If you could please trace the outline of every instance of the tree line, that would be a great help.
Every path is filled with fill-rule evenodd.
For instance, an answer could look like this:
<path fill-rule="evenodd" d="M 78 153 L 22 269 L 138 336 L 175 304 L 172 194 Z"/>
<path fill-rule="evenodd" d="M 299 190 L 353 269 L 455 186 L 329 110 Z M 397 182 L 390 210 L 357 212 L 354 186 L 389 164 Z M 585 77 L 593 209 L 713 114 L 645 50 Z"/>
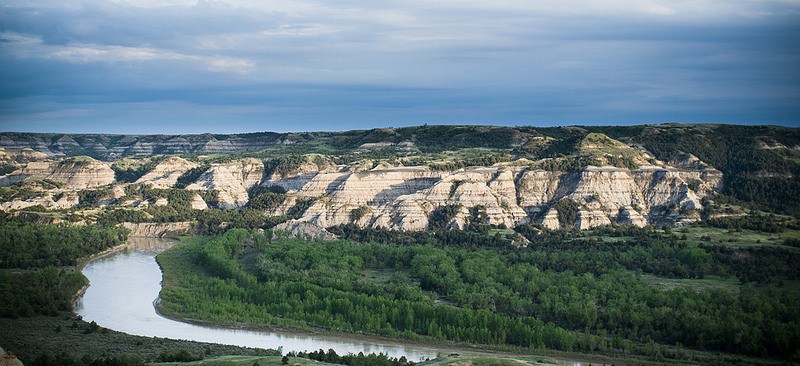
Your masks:
<path fill-rule="evenodd" d="M 121 227 L 94 225 L 75 225 L 65 224 L 45 225 L 27 222 L 7 221 L 0 221 L 0 268 L 40 268 L 48 266 L 70 266 L 75 265 L 78 258 L 87 256 L 123 243 L 127 238 L 128 230 Z"/>
<path fill-rule="evenodd" d="M 414 366 L 415 363 L 407 360 L 405 356 L 397 358 L 389 357 L 385 354 L 381 353 L 378 354 L 372 353 L 366 355 L 362 352 L 355 354 L 350 353 L 345 355 L 338 355 L 332 348 L 326 352 L 321 349 L 316 351 L 306 352 L 290 352 L 282 358 L 282 364 L 288 364 L 288 357 L 297 357 L 309 359 L 322 362 L 346 365 L 349 366 Z"/>

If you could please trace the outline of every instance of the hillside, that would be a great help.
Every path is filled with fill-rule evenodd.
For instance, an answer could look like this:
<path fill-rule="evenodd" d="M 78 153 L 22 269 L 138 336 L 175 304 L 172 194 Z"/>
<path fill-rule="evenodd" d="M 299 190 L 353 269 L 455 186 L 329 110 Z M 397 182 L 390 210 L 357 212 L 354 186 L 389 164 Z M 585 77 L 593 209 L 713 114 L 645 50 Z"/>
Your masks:
<path fill-rule="evenodd" d="M 588 228 L 612 224 L 678 226 L 713 215 L 716 202 L 751 209 L 793 214 L 800 212 L 800 131 L 791 128 L 714 125 L 651 125 L 626 127 L 575 127 L 553 128 L 467 126 L 426 126 L 326 133 L 261 133 L 237 135 L 135 136 L 1 133 L 3 174 L 0 178 L 2 210 L 54 210 L 69 213 L 86 208 L 107 207 L 100 214 L 130 221 L 191 221 L 198 216 L 190 211 L 214 209 L 250 209 L 265 217 L 282 217 L 325 227 L 353 223 L 359 226 L 413 231 L 440 228 L 462 228 L 474 224 L 512 227 L 533 222 L 547 228 Z M 144 215 L 130 215 L 130 208 L 146 211 Z"/>

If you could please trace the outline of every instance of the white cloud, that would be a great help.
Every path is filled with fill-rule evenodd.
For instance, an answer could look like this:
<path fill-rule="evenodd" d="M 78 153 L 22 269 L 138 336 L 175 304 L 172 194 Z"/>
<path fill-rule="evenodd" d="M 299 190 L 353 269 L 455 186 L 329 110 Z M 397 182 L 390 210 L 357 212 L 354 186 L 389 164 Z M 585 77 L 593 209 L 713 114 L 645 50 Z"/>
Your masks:
<path fill-rule="evenodd" d="M 208 57 L 203 59 L 203 61 L 208 63 L 212 71 L 231 72 L 242 74 L 248 74 L 256 68 L 255 62 L 246 59 L 223 57 Z"/>
<path fill-rule="evenodd" d="M 199 0 L 110 0 L 114 3 L 121 4 L 138 7 L 151 8 L 174 6 L 192 6 L 197 4 Z"/>
<path fill-rule="evenodd" d="M 204 65 L 207 70 L 222 72 L 232 72 L 242 74 L 250 73 L 256 66 L 256 62 L 244 58 L 185 54 L 162 49 L 146 47 L 131 47 L 125 46 L 72 43 L 64 45 L 48 45 L 40 37 L 10 32 L 0 33 L 0 49 L 4 49 L 10 54 L 20 58 L 31 58 L 57 60 L 75 64 L 140 62 L 157 61 L 175 61 L 197 63 Z"/>
<path fill-rule="evenodd" d="M 66 61 L 72 63 L 85 63 L 108 62 L 112 63 L 121 62 L 140 62 L 156 60 L 188 60 L 194 58 L 192 57 L 172 52 L 148 48 L 129 47 L 86 44 L 72 44 L 64 46 L 47 46 L 43 47 L 43 51 L 42 58 Z"/>

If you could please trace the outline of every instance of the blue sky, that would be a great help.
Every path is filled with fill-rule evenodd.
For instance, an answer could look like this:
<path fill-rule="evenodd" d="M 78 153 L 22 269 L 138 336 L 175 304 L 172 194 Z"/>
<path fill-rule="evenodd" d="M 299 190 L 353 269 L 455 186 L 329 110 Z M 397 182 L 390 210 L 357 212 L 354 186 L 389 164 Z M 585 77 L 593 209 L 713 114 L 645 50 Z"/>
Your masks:
<path fill-rule="evenodd" d="M 628 124 L 674 122 L 800 125 L 800 0 L 565 0 L 554 2 L 523 0 L 252 1 L 236 0 L 78 0 L 66 1 L 0 0 L 0 131 L 136 133 L 175 133 L 338 130 L 429 124 L 567 125 L 578 124 Z"/>

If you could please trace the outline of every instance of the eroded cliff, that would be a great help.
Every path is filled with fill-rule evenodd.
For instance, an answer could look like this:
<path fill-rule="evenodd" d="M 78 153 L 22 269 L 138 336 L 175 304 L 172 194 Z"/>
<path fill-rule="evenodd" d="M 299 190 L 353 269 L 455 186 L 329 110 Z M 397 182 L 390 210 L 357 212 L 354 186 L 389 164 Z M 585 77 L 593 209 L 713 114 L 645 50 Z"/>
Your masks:
<path fill-rule="evenodd" d="M 540 223 L 547 228 L 571 227 L 585 229 L 613 223 L 635 225 L 678 225 L 700 219 L 704 197 L 712 198 L 722 183 L 722 173 L 688 153 L 669 162 L 659 161 L 641 147 L 628 145 L 593 132 L 577 143 L 575 154 L 533 161 L 524 159 L 464 168 L 442 169 L 440 164 L 406 166 L 411 160 L 364 160 L 337 165 L 330 157 L 314 154 L 276 161 L 247 158 L 193 161 L 174 156 L 161 159 L 133 183 L 117 182 L 110 164 L 89 158 L 70 158 L 19 163 L 19 168 L 0 178 L 6 185 L 25 180 L 44 180 L 59 183 L 56 189 L 45 189 L 33 198 L 8 200 L 1 207 L 7 211 L 41 204 L 46 208 L 66 208 L 79 204 L 78 197 L 96 197 L 89 205 L 115 205 L 135 207 L 171 205 L 166 196 L 144 197 L 145 191 L 127 190 L 128 186 L 145 186 L 162 189 L 175 187 L 180 176 L 189 191 L 215 191 L 214 206 L 226 209 L 241 209 L 249 202 L 257 187 L 270 188 L 283 197 L 279 204 L 263 209 L 266 214 L 293 216 L 300 221 L 323 227 L 352 223 L 365 227 L 382 227 L 401 230 L 425 230 L 435 225 L 451 228 L 462 228 L 473 222 L 511 227 L 530 222 Z M 207 195 L 192 194 L 187 204 L 194 209 L 208 209 Z M 94 195 L 78 194 L 82 190 L 99 187 L 108 190 Z M 197 170 L 197 175 L 184 175 L 191 170 Z"/>
<path fill-rule="evenodd" d="M 441 207 L 456 206 L 455 214 L 449 220 L 448 227 L 461 228 L 478 216 L 486 223 L 510 227 L 531 221 L 539 222 L 550 228 L 558 228 L 565 225 L 583 229 L 614 223 L 642 226 L 647 224 L 674 225 L 698 219 L 702 207 L 701 198 L 713 192 L 721 184 L 722 174 L 714 169 L 687 170 L 670 167 L 648 166 L 633 170 L 608 166 L 602 167 L 589 166 L 578 172 L 552 172 L 516 166 L 495 166 L 444 172 L 432 171 L 424 167 L 389 168 L 353 173 L 344 172 L 330 173 L 321 172 L 297 190 L 291 176 L 286 177 L 289 195 L 314 196 L 318 198 L 300 219 L 324 227 L 349 223 L 372 227 L 384 227 L 403 230 L 423 230 L 429 227 L 431 214 Z M 560 222 L 553 206 L 564 198 L 576 202 L 578 209 L 574 222 Z M 283 185 L 284 180 L 268 180 L 265 185 Z"/>

